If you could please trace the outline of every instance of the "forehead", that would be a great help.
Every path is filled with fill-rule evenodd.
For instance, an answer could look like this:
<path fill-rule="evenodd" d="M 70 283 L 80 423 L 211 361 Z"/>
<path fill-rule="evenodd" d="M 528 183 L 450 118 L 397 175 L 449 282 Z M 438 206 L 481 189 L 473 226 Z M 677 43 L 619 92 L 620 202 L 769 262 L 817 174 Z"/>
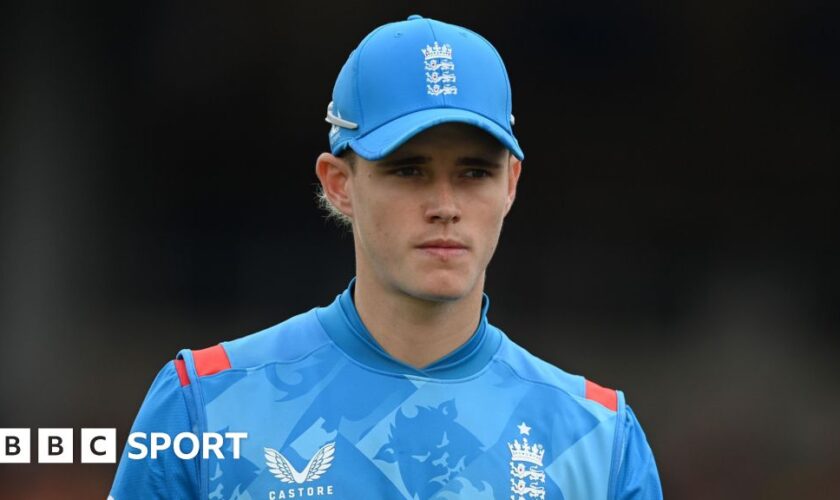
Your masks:
<path fill-rule="evenodd" d="M 402 154 L 408 151 L 435 149 L 459 149 L 478 150 L 488 154 L 500 154 L 506 151 L 506 147 L 490 134 L 474 126 L 462 123 L 445 123 L 430 128 L 418 134 L 394 151 L 390 156 Z"/>

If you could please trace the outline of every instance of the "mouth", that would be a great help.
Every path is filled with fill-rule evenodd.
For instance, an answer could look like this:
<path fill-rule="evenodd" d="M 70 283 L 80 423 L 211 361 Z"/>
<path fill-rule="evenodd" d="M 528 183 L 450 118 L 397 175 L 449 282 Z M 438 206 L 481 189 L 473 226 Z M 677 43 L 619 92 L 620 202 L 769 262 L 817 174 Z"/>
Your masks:
<path fill-rule="evenodd" d="M 438 239 L 425 242 L 415 247 L 427 255 L 446 260 L 466 255 L 470 249 L 464 244 L 455 240 Z"/>

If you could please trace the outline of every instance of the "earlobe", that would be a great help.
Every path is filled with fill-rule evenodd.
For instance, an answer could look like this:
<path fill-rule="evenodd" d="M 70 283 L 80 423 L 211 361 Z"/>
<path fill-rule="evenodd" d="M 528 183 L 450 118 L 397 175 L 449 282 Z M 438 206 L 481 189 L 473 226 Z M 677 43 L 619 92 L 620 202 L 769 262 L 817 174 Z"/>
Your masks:
<path fill-rule="evenodd" d="M 351 177 L 351 167 L 346 161 L 329 153 L 323 153 L 317 158 L 315 169 L 323 190 L 324 194 L 329 201 L 335 208 L 348 217 L 352 217 L 352 204 L 349 189 L 349 181 Z"/>

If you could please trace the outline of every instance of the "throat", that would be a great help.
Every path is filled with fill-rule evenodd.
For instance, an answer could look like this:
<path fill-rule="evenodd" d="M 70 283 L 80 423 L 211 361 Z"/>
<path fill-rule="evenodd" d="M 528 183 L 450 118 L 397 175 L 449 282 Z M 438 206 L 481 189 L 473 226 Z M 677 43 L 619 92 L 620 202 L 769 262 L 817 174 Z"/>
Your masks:
<path fill-rule="evenodd" d="M 375 341 L 392 357 L 417 369 L 424 369 L 464 346 L 473 337 L 481 323 L 482 309 L 482 295 L 480 287 L 477 294 L 471 294 L 457 301 L 435 302 L 420 299 L 403 294 L 371 293 L 360 279 L 356 283 L 353 293 L 353 299 L 361 321 Z"/>

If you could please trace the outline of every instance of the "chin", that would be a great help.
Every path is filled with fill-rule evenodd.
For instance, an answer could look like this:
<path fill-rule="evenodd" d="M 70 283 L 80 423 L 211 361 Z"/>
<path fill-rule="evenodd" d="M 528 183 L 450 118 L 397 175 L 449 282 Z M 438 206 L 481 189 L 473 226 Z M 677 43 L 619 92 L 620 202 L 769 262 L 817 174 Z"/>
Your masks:
<path fill-rule="evenodd" d="M 410 288 L 414 293 L 411 294 L 425 300 L 440 302 L 448 302 L 462 299 L 470 293 L 475 285 L 475 280 L 471 280 L 466 277 L 459 274 L 452 273 L 451 271 L 445 272 L 436 271 L 422 274 L 418 279 L 414 280 L 414 284 Z"/>

